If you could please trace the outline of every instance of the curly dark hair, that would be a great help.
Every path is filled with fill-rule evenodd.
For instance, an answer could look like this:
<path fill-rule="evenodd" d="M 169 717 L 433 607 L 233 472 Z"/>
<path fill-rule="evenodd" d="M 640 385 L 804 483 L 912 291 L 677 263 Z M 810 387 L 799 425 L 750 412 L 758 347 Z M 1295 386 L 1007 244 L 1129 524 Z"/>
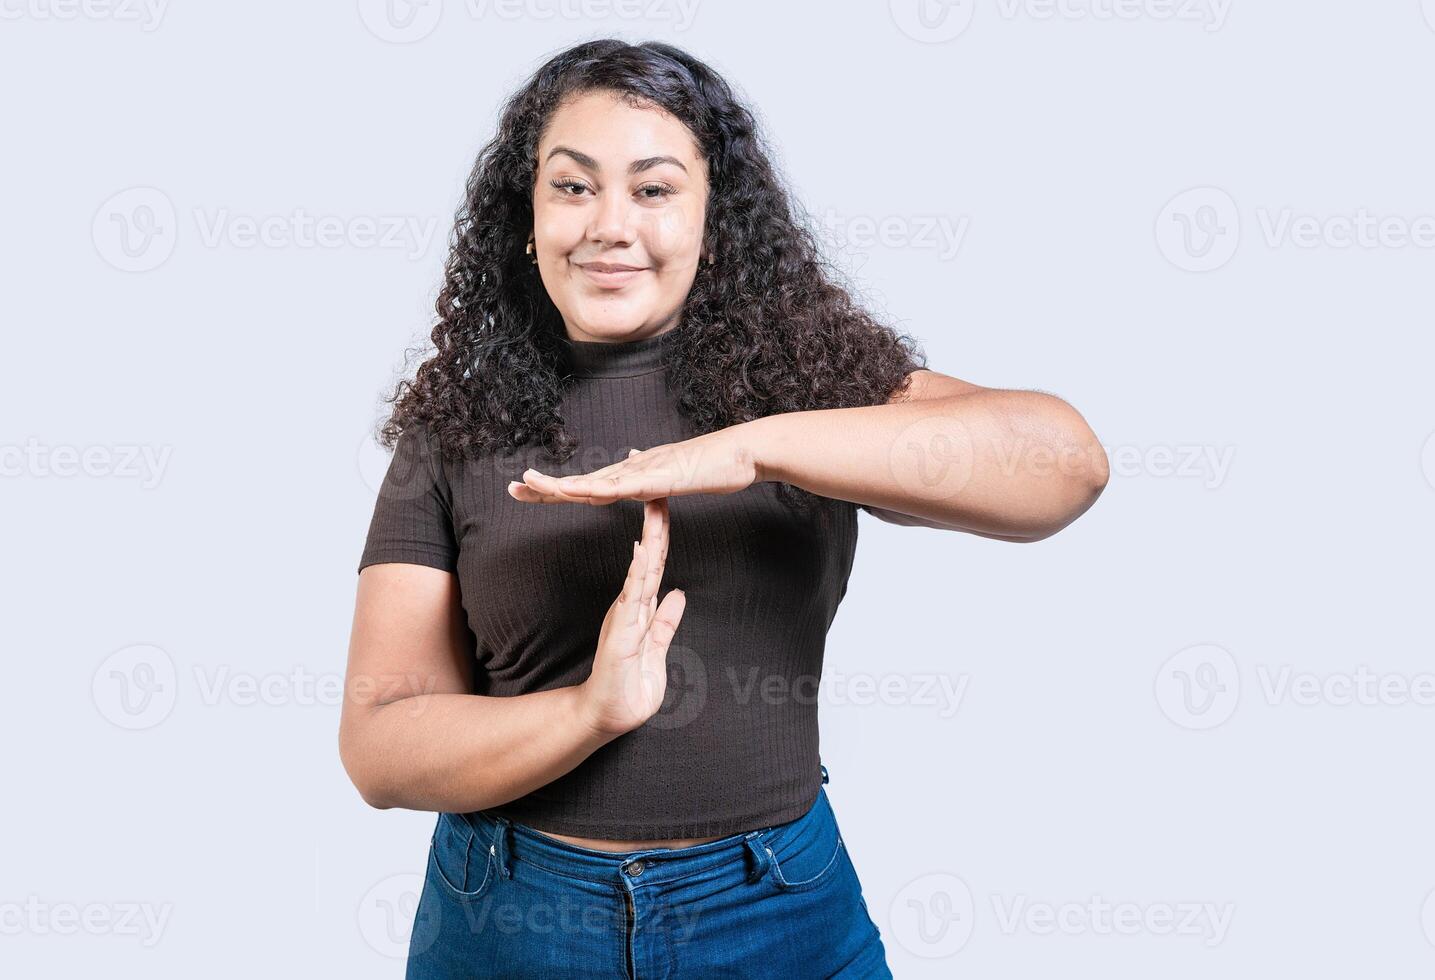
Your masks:
<path fill-rule="evenodd" d="M 910 337 L 876 322 L 855 303 L 821 256 L 809 228 L 793 219 L 794 206 L 768 158 L 753 115 L 714 70 L 677 47 L 653 40 L 636 45 L 608 37 L 577 44 L 551 58 L 505 103 L 495 137 L 478 154 L 457 215 L 431 337 L 435 350 L 386 400 L 393 410 L 378 432 L 383 446 L 393 447 L 408 427 L 427 426 L 444 456 L 468 458 L 485 451 L 512 452 L 535 442 L 562 461 L 579 448 L 559 412 L 565 381 L 564 323 L 525 251 L 534 218 L 532 203 L 539 141 L 553 112 L 570 97 L 594 91 L 608 91 L 637 107 L 662 109 L 686 125 L 706 159 L 709 177 L 703 248 L 717 263 L 701 262 L 671 339 L 665 375 L 680 408 L 699 434 L 782 412 L 881 404 L 906 383 L 907 373 L 926 362 Z M 785 484 L 778 489 L 794 504 L 811 495 Z"/>

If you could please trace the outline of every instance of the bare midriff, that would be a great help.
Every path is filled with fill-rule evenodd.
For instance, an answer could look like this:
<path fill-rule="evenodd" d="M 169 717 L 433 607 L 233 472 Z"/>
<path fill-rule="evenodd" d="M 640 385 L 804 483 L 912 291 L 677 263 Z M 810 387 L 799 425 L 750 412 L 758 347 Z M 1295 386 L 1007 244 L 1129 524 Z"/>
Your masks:
<path fill-rule="evenodd" d="M 663 848 L 672 849 L 688 847 L 721 839 L 717 836 L 711 837 L 651 840 L 615 840 L 597 839 L 566 835 L 544 831 L 537 831 L 547 836 L 571 844 L 590 849 L 615 852 L 620 852 Z"/>

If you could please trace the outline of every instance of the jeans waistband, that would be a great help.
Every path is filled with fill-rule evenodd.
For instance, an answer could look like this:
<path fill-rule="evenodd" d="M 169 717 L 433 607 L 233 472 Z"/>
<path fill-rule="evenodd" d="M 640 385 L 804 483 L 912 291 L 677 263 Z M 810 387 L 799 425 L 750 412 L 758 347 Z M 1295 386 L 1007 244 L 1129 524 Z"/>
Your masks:
<path fill-rule="evenodd" d="M 713 841 L 682 848 L 656 848 L 617 852 L 590 849 L 553 838 L 521 823 L 481 811 L 455 815 L 471 825 L 478 840 L 486 842 L 495 857 L 500 875 L 512 878 L 512 862 L 515 857 L 570 877 L 602 882 L 640 879 L 645 882 L 674 880 L 709 867 L 743 860 L 749 882 L 758 879 L 767 869 L 770 853 L 765 844 L 772 836 L 806 820 L 831 813 L 824 785 L 820 785 L 817 797 L 807 814 L 787 823 L 729 835 Z M 822 766 L 822 784 L 829 782 L 826 766 Z"/>

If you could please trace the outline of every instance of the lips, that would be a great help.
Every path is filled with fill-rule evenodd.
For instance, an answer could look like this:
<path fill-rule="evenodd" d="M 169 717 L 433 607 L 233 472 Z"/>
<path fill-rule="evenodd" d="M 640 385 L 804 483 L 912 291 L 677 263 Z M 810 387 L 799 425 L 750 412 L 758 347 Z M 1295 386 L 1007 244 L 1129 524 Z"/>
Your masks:
<path fill-rule="evenodd" d="M 593 262 L 579 265 L 579 267 L 590 281 L 601 288 L 614 289 L 624 286 L 640 275 L 645 269 L 618 263 Z"/>

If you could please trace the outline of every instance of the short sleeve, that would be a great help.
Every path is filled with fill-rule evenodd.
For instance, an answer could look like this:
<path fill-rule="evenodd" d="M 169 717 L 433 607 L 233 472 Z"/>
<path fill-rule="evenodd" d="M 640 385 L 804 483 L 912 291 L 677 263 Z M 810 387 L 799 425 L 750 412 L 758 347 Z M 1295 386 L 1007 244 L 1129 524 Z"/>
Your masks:
<path fill-rule="evenodd" d="M 378 494 L 358 570 L 372 564 L 391 562 L 419 564 L 450 571 L 457 569 L 458 548 L 454 531 L 451 493 L 440 455 L 425 426 L 410 426 L 401 434 Z"/>

